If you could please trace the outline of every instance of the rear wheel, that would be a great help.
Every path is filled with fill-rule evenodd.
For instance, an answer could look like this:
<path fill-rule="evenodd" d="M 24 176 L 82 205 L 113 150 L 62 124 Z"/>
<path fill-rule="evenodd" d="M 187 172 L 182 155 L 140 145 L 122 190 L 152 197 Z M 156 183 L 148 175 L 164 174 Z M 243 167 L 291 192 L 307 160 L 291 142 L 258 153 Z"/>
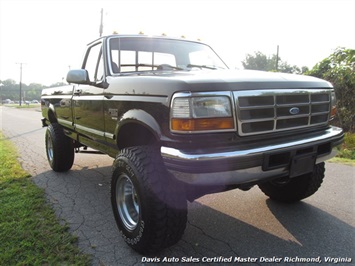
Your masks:
<path fill-rule="evenodd" d="M 135 250 L 142 254 L 151 254 L 173 245 L 180 240 L 185 230 L 187 219 L 187 202 L 181 185 L 171 177 L 171 175 L 166 171 L 157 148 L 150 146 L 143 146 L 123 149 L 119 154 L 115 160 L 111 186 L 111 198 L 114 215 L 119 229 L 126 243 Z"/>
<path fill-rule="evenodd" d="M 51 123 L 47 128 L 45 139 L 46 153 L 48 161 L 52 169 L 57 172 L 61 172 L 68 171 L 72 167 L 74 160 L 74 149 L 72 140 L 64 134 L 63 128 L 57 123 Z"/>
<path fill-rule="evenodd" d="M 272 199 L 277 201 L 284 202 L 294 202 L 299 201 L 312 195 L 318 190 L 322 183 L 324 176 L 325 170 L 325 166 L 324 162 L 319 164 L 315 165 L 312 173 L 305 174 L 291 179 L 287 178 L 277 179 L 263 184 L 259 184 L 259 188 L 268 196 Z"/>

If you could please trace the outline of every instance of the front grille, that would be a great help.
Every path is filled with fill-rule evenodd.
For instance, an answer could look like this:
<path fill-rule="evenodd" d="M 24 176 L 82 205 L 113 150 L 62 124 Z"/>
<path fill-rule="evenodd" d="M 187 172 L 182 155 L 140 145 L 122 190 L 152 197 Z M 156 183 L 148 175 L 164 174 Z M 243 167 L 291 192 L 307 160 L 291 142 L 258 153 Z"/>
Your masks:
<path fill-rule="evenodd" d="M 320 125 L 328 123 L 330 112 L 330 108 L 331 94 L 330 90 L 322 89 L 311 89 L 307 90 L 257 90 L 233 92 L 236 102 L 238 129 L 240 135 L 253 135 L 278 131 L 289 130 Z"/>

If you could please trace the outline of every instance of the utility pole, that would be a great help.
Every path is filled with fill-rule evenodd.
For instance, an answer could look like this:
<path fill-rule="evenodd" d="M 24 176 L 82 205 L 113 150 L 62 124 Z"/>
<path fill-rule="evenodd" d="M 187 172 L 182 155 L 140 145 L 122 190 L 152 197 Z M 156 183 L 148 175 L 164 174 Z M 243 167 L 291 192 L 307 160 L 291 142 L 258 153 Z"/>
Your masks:
<path fill-rule="evenodd" d="M 4 84 L 0 82 L 0 101 L 1 99 L 0 105 L 4 104 L 3 103 L 2 89 L 2 88 L 4 85 Z"/>
<path fill-rule="evenodd" d="M 15 63 L 20 65 L 20 84 L 19 82 L 20 90 L 20 95 L 19 106 L 23 105 L 22 104 L 22 67 L 24 63 L 20 62 L 22 63 Z"/>
<path fill-rule="evenodd" d="M 101 18 L 99 31 L 100 37 L 102 37 L 103 31 L 103 8 L 101 8 Z"/>
<path fill-rule="evenodd" d="M 277 45 L 277 49 L 276 60 L 276 73 L 278 71 L 278 67 L 279 55 L 279 45 Z"/>

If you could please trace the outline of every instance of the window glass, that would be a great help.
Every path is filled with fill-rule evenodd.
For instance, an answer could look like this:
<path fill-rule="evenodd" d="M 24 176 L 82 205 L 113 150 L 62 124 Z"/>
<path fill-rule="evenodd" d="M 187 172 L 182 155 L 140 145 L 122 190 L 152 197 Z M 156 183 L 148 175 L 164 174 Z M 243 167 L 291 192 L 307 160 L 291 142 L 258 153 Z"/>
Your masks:
<path fill-rule="evenodd" d="M 141 51 L 132 51 L 122 50 L 120 53 L 120 61 L 119 58 L 119 52 L 116 50 L 111 51 L 112 59 L 112 70 L 114 74 L 119 72 L 118 66 L 121 66 L 120 72 L 127 72 L 142 71 L 157 70 L 158 66 L 163 64 L 167 64 L 172 66 L 176 66 L 176 62 L 174 54 L 158 53 L 149 52 Z M 117 69 L 115 72 L 115 68 Z"/>
<path fill-rule="evenodd" d="M 157 65 L 167 64 L 173 66 L 177 67 L 175 57 L 173 54 L 163 53 L 158 53 L 158 52 L 154 54 L 154 63 Z"/>
<path fill-rule="evenodd" d="M 136 52 L 134 51 L 130 51 L 124 50 L 126 51 L 121 51 L 120 56 L 121 56 L 120 60 L 120 64 L 119 62 L 116 64 L 120 65 L 121 69 L 120 68 L 121 72 L 127 72 L 136 71 L 135 64 Z"/>
<path fill-rule="evenodd" d="M 214 58 L 212 58 L 208 53 L 207 55 L 205 51 L 198 51 L 190 53 L 189 58 L 190 56 L 190 64 L 195 65 L 216 66 L 215 65 Z"/>
<path fill-rule="evenodd" d="M 133 72 L 142 71 L 151 71 L 170 70 L 175 71 L 182 70 L 189 71 L 193 69 L 196 70 L 214 69 L 221 68 L 226 69 L 228 68 L 214 52 L 209 46 L 196 42 L 181 40 L 158 38 L 136 37 L 114 37 L 109 40 L 109 44 L 108 48 L 110 52 L 111 68 L 111 73 Z"/>
<path fill-rule="evenodd" d="M 95 82 L 102 79 L 103 77 L 103 63 L 101 51 L 101 42 L 96 45 L 91 47 L 88 54 L 86 59 L 85 68 L 88 72 L 90 81 Z"/>
<path fill-rule="evenodd" d="M 101 52 L 100 55 L 100 56 L 97 68 L 96 76 L 95 77 L 95 81 L 102 81 L 104 77 L 104 70 L 103 57 Z"/>

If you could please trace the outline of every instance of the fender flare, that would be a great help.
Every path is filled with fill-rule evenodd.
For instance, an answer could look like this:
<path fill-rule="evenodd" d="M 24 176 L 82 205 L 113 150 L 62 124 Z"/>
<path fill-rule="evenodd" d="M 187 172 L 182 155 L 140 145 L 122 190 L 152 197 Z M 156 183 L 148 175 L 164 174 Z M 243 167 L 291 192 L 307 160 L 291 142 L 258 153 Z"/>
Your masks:
<path fill-rule="evenodd" d="M 140 109 L 133 109 L 135 110 L 130 110 L 125 113 L 120 117 L 116 127 L 115 130 L 115 135 L 118 136 L 120 131 L 124 126 L 124 125 L 131 124 L 138 124 L 144 127 L 150 131 L 155 137 L 158 140 L 160 140 L 162 135 L 160 126 L 159 125 L 152 115 L 151 115 L 145 111 Z"/>
<path fill-rule="evenodd" d="M 50 104 L 49 102 L 48 107 L 47 113 L 48 119 L 51 123 L 59 121 L 58 120 L 57 116 L 54 105 L 51 102 Z M 51 118 L 51 113 L 54 116 L 52 117 Z M 52 120 L 55 119 L 55 121 Z"/>

